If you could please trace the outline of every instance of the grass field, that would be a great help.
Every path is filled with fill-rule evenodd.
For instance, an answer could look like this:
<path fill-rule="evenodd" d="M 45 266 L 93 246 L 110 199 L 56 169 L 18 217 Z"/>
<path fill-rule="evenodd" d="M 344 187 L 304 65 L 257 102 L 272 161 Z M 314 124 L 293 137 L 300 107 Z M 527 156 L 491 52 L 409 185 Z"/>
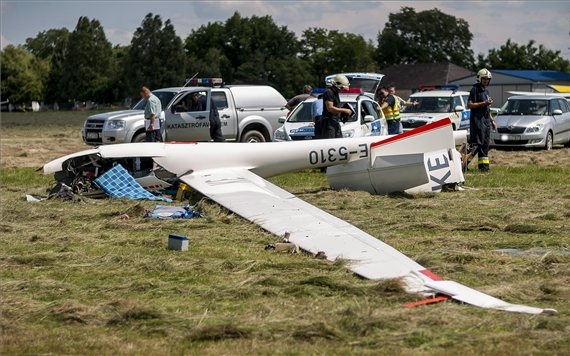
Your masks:
<path fill-rule="evenodd" d="M 84 148 L 78 133 L 86 113 L 54 113 L 2 114 L 0 137 L 0 299 L 1 354 L 98 354 L 109 355 L 136 354 L 162 355 L 169 354 L 398 354 L 491 355 L 570 354 L 570 149 L 559 148 L 552 151 L 491 151 L 492 170 L 491 174 L 466 173 L 466 191 L 439 194 L 374 196 L 362 192 L 330 191 L 323 175 L 315 170 L 275 177 L 272 181 L 315 205 L 351 223 L 391 245 L 443 277 L 462 283 L 510 302 L 557 309 L 557 315 L 525 315 L 483 309 L 449 302 L 408 309 L 402 305 L 419 297 L 403 293 L 396 281 L 367 281 L 351 275 L 342 264 L 318 260 L 307 254 L 291 255 L 266 252 L 262 247 L 278 238 L 208 201 L 202 204 L 206 218 L 183 221 L 161 221 L 142 218 L 142 210 L 154 207 L 154 203 L 117 200 L 85 200 L 85 205 L 56 201 L 29 203 L 22 200 L 25 194 L 44 194 L 54 180 L 34 171 L 51 159 Z M 189 252 L 176 252 L 165 249 L 169 232 L 187 235 L 191 238 Z M 494 251 L 505 247 L 532 252 L 518 255 Z M 132 217 L 127 221 L 118 217 L 125 212 Z"/>

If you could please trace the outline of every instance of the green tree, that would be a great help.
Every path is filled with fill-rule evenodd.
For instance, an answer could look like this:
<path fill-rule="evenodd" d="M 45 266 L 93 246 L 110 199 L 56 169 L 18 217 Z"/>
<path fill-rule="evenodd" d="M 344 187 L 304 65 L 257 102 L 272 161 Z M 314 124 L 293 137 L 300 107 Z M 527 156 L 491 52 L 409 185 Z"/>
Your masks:
<path fill-rule="evenodd" d="M 45 31 L 39 32 L 37 36 L 32 38 L 27 38 L 24 47 L 26 49 L 36 57 L 43 60 L 48 60 L 57 53 L 61 51 L 67 44 L 70 32 L 67 28 L 61 28 L 59 29 L 50 29 Z"/>
<path fill-rule="evenodd" d="M 1 51 L 0 56 L 1 69 L 0 90 L 2 94 L 2 100 L 9 99 L 13 104 L 18 104 L 34 100 L 39 101 L 43 99 L 44 82 L 47 75 L 47 68 L 44 62 L 39 60 L 33 55 L 21 46 L 8 45 Z"/>
<path fill-rule="evenodd" d="M 278 26 L 270 16 L 262 16 L 243 17 L 236 11 L 232 16 L 223 23 L 219 22 L 210 23 L 192 31 L 185 41 L 185 48 L 188 55 L 190 72 L 200 72 L 199 76 L 221 75 L 227 83 L 270 84 L 287 96 L 296 94 L 308 78 L 308 68 L 299 56 L 300 44 L 294 33 L 285 26 Z"/>
<path fill-rule="evenodd" d="M 478 57 L 478 67 L 483 67 L 499 69 L 513 69 L 536 70 L 555 70 L 567 73 L 570 72 L 570 62 L 562 57 L 560 50 L 553 51 L 546 48 L 541 44 L 537 46 L 534 40 L 530 40 L 526 45 L 519 45 L 508 39 L 506 43 L 499 48 L 489 50 L 486 57 L 481 54 Z"/>
<path fill-rule="evenodd" d="M 450 62 L 468 68 L 472 68 L 474 63 L 473 51 L 470 49 L 473 36 L 469 29 L 469 25 L 465 20 L 443 13 L 437 8 L 416 13 L 414 9 L 409 7 L 403 7 L 399 13 L 391 13 L 383 30 L 378 33 L 378 44 L 376 58 L 379 66 L 383 68 L 393 64 L 408 63 L 427 63 Z"/>
<path fill-rule="evenodd" d="M 109 93 L 113 64 L 112 46 L 106 37 L 103 28 L 98 20 L 90 20 L 86 17 L 80 17 L 75 29 L 69 36 L 66 52 L 62 66 L 63 71 L 59 83 L 62 90 L 62 95 L 68 99 L 84 101 L 91 100 L 105 102 L 112 100 Z"/>
<path fill-rule="evenodd" d="M 133 36 L 125 61 L 124 72 L 129 94 L 133 95 L 137 94 L 141 85 L 147 85 L 152 88 L 169 87 L 183 84 L 187 76 L 186 69 L 186 57 L 181 39 L 176 35 L 175 30 L 170 20 L 163 22 L 160 16 L 149 13 L 145 17 Z"/>
<path fill-rule="evenodd" d="M 129 46 L 117 45 L 113 47 L 112 54 L 112 66 L 111 70 L 112 74 L 110 82 L 110 91 L 107 95 L 113 98 L 113 101 L 119 101 L 130 95 L 129 84 L 127 78 L 124 74 L 124 69 L 128 64 L 128 60 Z"/>
<path fill-rule="evenodd" d="M 63 63 L 65 58 L 70 32 L 65 28 L 59 29 L 52 29 L 38 33 L 37 37 L 31 38 L 27 38 L 24 47 L 37 58 L 45 62 L 47 66 L 47 75 L 44 87 L 44 98 L 46 102 L 51 103 L 68 99 L 60 85 L 64 71 Z"/>
<path fill-rule="evenodd" d="M 220 49 L 213 47 L 209 47 L 203 56 L 204 57 L 200 57 L 196 54 L 189 54 L 188 59 L 188 74 L 195 75 L 193 74 L 198 73 L 200 77 L 221 77 L 226 79 L 233 78 L 233 69 L 230 62 Z"/>
<path fill-rule="evenodd" d="M 376 70 L 376 64 L 374 60 L 374 47 L 371 43 L 366 41 L 362 36 L 349 33 L 342 33 L 335 30 L 330 31 L 322 28 L 309 28 L 303 32 L 301 41 L 303 58 L 310 67 L 311 77 L 314 82 L 318 84 L 323 84 L 326 75 L 340 72 L 355 71 L 359 71 L 368 72 Z"/>

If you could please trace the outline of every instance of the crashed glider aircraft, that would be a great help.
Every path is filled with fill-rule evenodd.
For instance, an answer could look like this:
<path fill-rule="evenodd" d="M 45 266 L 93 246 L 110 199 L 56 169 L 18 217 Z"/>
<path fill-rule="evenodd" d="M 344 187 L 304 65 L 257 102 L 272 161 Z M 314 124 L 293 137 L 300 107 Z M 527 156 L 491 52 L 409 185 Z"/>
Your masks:
<path fill-rule="evenodd" d="M 289 240 L 304 250 L 315 254 L 322 250 L 329 260 L 345 259 L 349 269 L 362 277 L 375 280 L 401 278 L 408 292 L 445 295 L 455 300 L 481 307 L 532 314 L 551 313 L 555 310 L 511 304 L 452 281 L 443 279 L 390 246 L 352 225 L 307 203 L 264 179 L 268 177 L 309 168 L 327 167 L 328 180 L 333 188 L 363 190 L 378 194 L 397 191 L 440 191 L 443 186 L 463 182 L 460 154 L 455 150 L 455 142 L 450 121 L 445 119 L 402 134 L 385 138 L 372 137 L 257 144 L 225 143 L 144 143 L 111 145 L 72 154 L 53 161 L 44 166 L 44 174 L 55 173 L 57 178 L 71 177 L 94 167 L 102 170 L 118 161 L 132 169 L 139 164 L 141 159 L 151 159 L 166 171 L 221 205 L 279 237 L 289 232 Z"/>

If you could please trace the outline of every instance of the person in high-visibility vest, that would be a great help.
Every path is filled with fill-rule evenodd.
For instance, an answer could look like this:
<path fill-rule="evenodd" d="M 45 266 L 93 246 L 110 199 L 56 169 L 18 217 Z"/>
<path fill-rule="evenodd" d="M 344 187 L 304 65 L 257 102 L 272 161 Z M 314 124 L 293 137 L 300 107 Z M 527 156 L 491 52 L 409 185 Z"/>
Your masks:
<path fill-rule="evenodd" d="M 399 134 L 403 132 L 403 128 L 400 119 L 399 104 L 394 95 L 390 94 L 388 87 L 382 87 L 380 90 L 380 96 L 384 99 L 379 103 L 385 117 L 387 123 L 388 133 L 390 135 Z"/>
<path fill-rule="evenodd" d="M 491 71 L 482 68 L 477 74 L 476 81 L 471 90 L 468 100 L 467 107 L 471 109 L 470 118 L 470 150 L 465 160 L 464 170 L 466 170 L 471 159 L 476 155 L 478 156 L 478 169 L 482 172 L 489 172 L 489 159 L 488 154 L 490 142 L 490 136 L 491 128 L 496 129 L 496 124 L 490 113 L 490 107 L 493 102 L 487 89 L 492 77 Z"/>

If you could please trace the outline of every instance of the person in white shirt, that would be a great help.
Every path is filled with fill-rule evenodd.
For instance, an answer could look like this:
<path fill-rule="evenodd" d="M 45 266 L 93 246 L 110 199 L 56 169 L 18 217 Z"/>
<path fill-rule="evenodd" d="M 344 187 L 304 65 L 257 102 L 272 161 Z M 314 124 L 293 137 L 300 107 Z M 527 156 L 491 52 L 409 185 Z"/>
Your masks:
<path fill-rule="evenodd" d="M 163 141 L 160 129 L 160 121 L 159 117 L 162 110 L 162 106 L 160 101 L 151 91 L 147 86 L 143 86 L 140 93 L 142 98 L 146 101 L 144 111 L 146 134 L 146 142 L 163 142 Z"/>

